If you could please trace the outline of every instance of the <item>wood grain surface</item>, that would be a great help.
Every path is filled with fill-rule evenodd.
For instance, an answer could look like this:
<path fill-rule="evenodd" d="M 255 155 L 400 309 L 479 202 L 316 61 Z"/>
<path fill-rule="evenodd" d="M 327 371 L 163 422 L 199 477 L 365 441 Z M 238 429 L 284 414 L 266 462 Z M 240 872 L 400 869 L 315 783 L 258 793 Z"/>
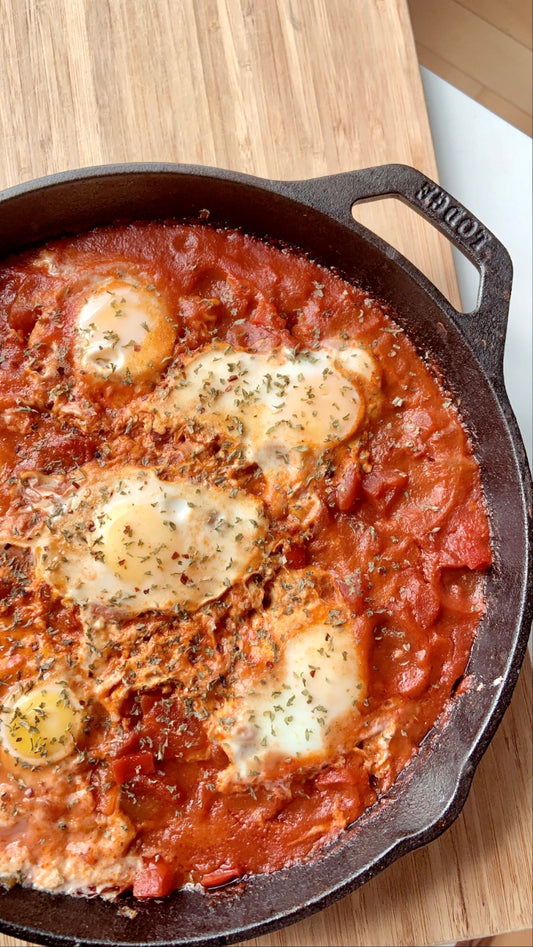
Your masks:
<path fill-rule="evenodd" d="M 229 168 L 271 178 L 297 179 L 391 162 L 406 162 L 436 179 L 437 172 L 412 34 L 405 0 L 0 0 L 0 188 L 61 170 L 98 164 L 137 161 L 173 161 Z M 531 681 L 529 663 L 500 729 L 479 768 L 463 814 L 442 838 L 396 863 L 357 892 L 304 922 L 248 942 L 259 945 L 406 945 L 439 944 L 531 925 Z M 405 253 L 459 306 L 451 249 L 442 237 L 396 200 L 358 206 L 357 216 Z M 0 947 L 21 942 L 0 934 Z"/>

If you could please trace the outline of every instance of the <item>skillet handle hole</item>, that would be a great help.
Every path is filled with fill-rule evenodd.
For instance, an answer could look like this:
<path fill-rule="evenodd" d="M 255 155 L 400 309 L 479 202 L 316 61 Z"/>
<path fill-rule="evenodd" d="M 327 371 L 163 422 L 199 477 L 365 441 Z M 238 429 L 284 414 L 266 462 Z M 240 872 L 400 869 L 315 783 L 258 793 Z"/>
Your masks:
<path fill-rule="evenodd" d="M 418 268 L 440 291 L 459 313 L 472 311 L 476 306 L 480 290 L 480 275 L 476 266 L 427 220 L 411 208 L 403 201 L 393 196 L 380 196 L 379 199 L 359 200 L 352 207 L 352 214 L 355 220 L 376 234 L 397 250 Z"/>

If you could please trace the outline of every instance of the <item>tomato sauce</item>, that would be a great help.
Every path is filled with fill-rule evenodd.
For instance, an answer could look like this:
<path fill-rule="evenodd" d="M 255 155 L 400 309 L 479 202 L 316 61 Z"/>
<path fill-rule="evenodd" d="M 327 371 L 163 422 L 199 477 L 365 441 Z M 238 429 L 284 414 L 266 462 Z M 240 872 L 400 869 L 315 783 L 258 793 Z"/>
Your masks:
<path fill-rule="evenodd" d="M 465 669 L 484 606 L 484 576 L 491 563 L 490 532 L 477 463 L 457 408 L 438 375 L 420 356 L 386 305 L 300 254 L 232 231 L 169 221 L 106 227 L 10 258 L 0 269 L 0 698 L 7 718 L 14 698 L 57 680 L 68 682 L 84 720 L 76 731 L 73 751 L 59 759 L 21 759 L 5 745 L 0 754 L 0 873 L 4 879 L 72 893 L 132 890 L 138 898 L 160 897 L 190 882 L 211 888 L 310 858 L 384 794 L 418 751 L 420 742 L 449 703 Z M 47 498 L 71 487 L 80 470 L 121 472 L 127 466 L 156 470 L 164 478 L 183 468 L 191 480 L 225 483 L 263 501 L 269 525 L 269 571 L 241 581 L 196 611 L 149 609 L 132 617 L 98 608 L 87 618 L 85 606 L 62 596 L 34 568 L 32 540 L 35 520 L 47 515 Z M 295 514 L 295 489 L 267 491 L 261 471 L 225 456 L 223 440 L 184 423 L 177 432 L 153 421 L 155 400 L 173 370 L 216 342 L 240 352 L 319 351 L 329 342 L 360 345 L 379 367 L 380 399 L 355 434 L 323 450 L 305 486 L 313 501 L 313 515 L 305 522 Z M 229 760 L 226 743 L 213 739 L 209 721 L 225 701 L 243 665 L 269 675 L 279 659 L 275 645 L 267 652 L 258 615 L 268 610 L 276 576 L 287 586 L 313 584 L 313 601 L 351 628 L 364 669 L 364 693 L 349 745 L 309 766 L 279 765 L 276 778 L 220 782 Z M 156 290 L 171 318 L 175 335 L 170 355 L 148 375 L 96 378 L 76 368 L 77 322 L 81 305 L 96 282 L 125 274 Z"/>

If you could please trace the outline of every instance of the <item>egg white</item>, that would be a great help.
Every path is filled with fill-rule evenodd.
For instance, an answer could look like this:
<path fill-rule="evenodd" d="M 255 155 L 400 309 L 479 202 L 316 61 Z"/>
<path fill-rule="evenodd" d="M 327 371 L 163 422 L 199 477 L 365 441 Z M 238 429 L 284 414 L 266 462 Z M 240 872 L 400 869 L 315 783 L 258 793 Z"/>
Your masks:
<path fill-rule="evenodd" d="M 307 568 L 300 579 L 299 588 L 307 587 L 303 598 L 298 594 L 296 580 L 285 577 L 278 583 L 275 606 L 262 613 L 258 640 L 253 647 L 253 657 L 241 666 L 230 688 L 231 694 L 217 711 L 210 723 L 212 738 L 222 746 L 230 762 L 219 778 L 220 787 L 224 789 L 233 784 L 247 784 L 275 780 L 288 772 L 317 768 L 337 757 L 351 745 L 351 735 L 360 716 L 360 706 L 366 695 L 367 670 L 365 649 L 358 638 L 353 621 L 339 609 L 326 606 L 312 590 L 314 579 L 313 570 Z"/>
<path fill-rule="evenodd" d="M 117 471 L 87 467 L 80 470 L 86 481 L 78 481 L 79 488 L 61 499 L 32 540 L 38 577 L 49 583 L 61 596 L 82 606 L 101 605 L 132 616 L 148 609 L 168 610 L 178 607 L 193 609 L 210 600 L 218 597 L 240 579 L 246 578 L 261 563 L 268 524 L 259 501 L 243 493 L 230 494 L 220 487 L 183 480 L 163 481 L 152 468 L 125 467 Z"/>
<path fill-rule="evenodd" d="M 176 333 L 176 327 L 162 298 L 154 286 L 141 284 L 136 278 L 126 276 L 108 277 L 99 280 L 77 298 L 75 308 L 75 368 L 79 374 L 97 382 L 110 381 L 131 383 L 148 379 L 157 379 L 172 354 Z"/>
<path fill-rule="evenodd" d="M 241 464 L 257 464 L 267 479 L 293 483 L 300 479 L 307 460 L 353 436 L 379 397 L 380 377 L 374 358 L 361 347 L 331 348 L 298 352 L 284 348 L 266 352 L 242 352 L 216 343 L 190 358 L 179 372 L 174 373 L 167 387 L 153 398 L 149 408 L 160 430 L 171 429 L 185 419 L 215 434 L 222 433 L 228 438 Z"/>

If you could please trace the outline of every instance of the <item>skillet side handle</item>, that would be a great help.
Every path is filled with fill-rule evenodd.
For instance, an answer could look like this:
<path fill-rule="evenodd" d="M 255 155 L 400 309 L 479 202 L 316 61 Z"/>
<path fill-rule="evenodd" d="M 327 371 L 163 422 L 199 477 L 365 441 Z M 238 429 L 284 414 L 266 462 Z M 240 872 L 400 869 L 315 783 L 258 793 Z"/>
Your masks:
<path fill-rule="evenodd" d="M 468 313 L 459 312 L 446 301 L 451 315 L 465 334 L 488 376 L 497 382 L 503 379 L 503 356 L 512 283 L 512 263 L 508 252 L 498 239 L 467 209 L 440 186 L 412 167 L 398 163 L 332 176 L 332 181 L 345 179 L 341 186 L 341 191 L 352 194 L 350 213 L 354 204 L 387 196 L 398 197 L 434 226 L 474 264 L 480 273 L 480 288 L 475 309 Z"/>

